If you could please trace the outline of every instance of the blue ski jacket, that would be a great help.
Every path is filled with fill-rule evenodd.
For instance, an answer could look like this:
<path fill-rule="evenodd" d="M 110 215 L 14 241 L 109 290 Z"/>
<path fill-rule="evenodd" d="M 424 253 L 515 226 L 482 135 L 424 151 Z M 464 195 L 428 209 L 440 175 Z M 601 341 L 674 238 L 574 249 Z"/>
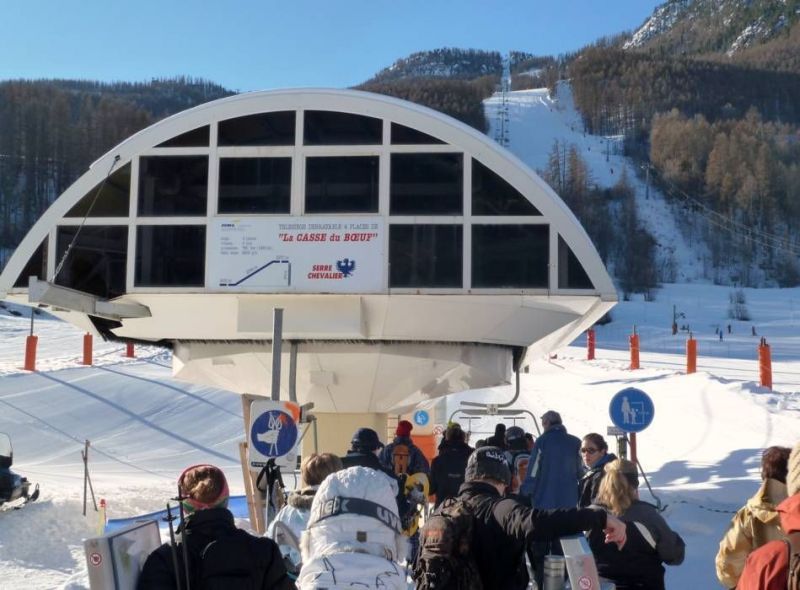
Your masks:
<path fill-rule="evenodd" d="M 520 495 L 530 499 L 532 507 L 541 510 L 576 507 L 578 500 L 578 483 L 583 470 L 580 455 L 581 439 L 567 433 L 564 425 L 558 424 L 552 426 L 537 439 L 531 454 L 526 477 L 520 488 Z"/>

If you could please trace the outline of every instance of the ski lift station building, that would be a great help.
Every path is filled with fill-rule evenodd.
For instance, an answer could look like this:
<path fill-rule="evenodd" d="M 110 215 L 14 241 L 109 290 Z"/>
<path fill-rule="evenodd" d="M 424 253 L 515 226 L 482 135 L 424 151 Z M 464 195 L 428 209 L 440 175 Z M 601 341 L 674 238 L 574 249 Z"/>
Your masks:
<path fill-rule="evenodd" d="M 280 398 L 312 403 L 322 430 L 346 442 L 357 425 L 385 429 L 387 415 L 452 392 L 507 383 L 527 355 L 540 356 L 569 343 L 615 305 L 617 294 L 598 253 L 575 217 L 549 186 L 512 154 L 481 133 L 445 115 L 405 101 L 359 91 L 314 89 L 246 93 L 205 104 L 167 118 L 130 137 L 103 156 L 55 201 L 25 237 L 0 276 L 0 297 L 44 306 L 63 319 L 100 336 L 170 345 L 176 378 L 249 394 L 270 396 L 273 308 L 283 308 L 283 375 L 288 373 L 290 350 L 296 351 L 296 391 L 289 392 L 285 379 Z"/>

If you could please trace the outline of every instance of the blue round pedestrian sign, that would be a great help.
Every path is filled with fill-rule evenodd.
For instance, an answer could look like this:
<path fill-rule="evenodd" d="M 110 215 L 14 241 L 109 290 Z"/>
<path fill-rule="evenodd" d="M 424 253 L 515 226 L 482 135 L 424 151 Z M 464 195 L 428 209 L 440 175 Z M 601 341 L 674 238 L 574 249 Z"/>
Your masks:
<path fill-rule="evenodd" d="M 640 389 L 631 387 L 619 391 L 612 399 L 609 405 L 609 415 L 614 425 L 627 432 L 633 433 L 642 431 L 651 424 L 654 416 L 654 405 L 651 398 Z"/>
<path fill-rule="evenodd" d="M 428 424 L 430 417 L 428 412 L 424 410 L 419 410 L 414 413 L 413 417 L 414 423 L 420 426 L 424 426 Z"/>
<path fill-rule="evenodd" d="M 253 422 L 250 435 L 251 443 L 259 453 L 267 457 L 281 457 L 289 453 L 294 446 L 298 435 L 297 426 L 293 418 L 287 413 L 280 410 L 268 410 L 256 418 Z"/>

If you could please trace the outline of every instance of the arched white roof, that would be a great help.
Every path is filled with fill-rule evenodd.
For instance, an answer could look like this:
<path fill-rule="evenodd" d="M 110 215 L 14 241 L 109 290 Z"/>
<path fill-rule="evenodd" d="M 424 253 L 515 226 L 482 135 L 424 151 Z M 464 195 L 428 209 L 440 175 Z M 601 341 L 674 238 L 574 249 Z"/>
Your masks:
<path fill-rule="evenodd" d="M 479 161 L 508 182 L 527 198 L 564 240 L 577 258 L 593 284 L 595 292 L 604 300 L 617 301 L 615 288 L 593 244 L 578 220 L 555 192 L 543 180 L 512 153 L 478 131 L 450 117 L 426 107 L 391 97 L 361 91 L 328 89 L 288 89 L 245 93 L 207 103 L 171 116 L 133 135 L 95 161 L 89 169 L 55 201 L 24 238 L 0 277 L 0 294 L 10 291 L 14 282 L 37 247 L 64 215 L 105 178 L 110 169 L 118 169 L 143 153 L 160 154 L 166 149 L 155 147 L 166 141 L 202 126 L 237 117 L 268 112 L 314 110 L 332 111 L 369 116 L 400 124 L 424 132 L 445 142 L 447 146 L 425 146 L 427 151 L 458 149 Z M 213 147 L 204 150 L 196 148 L 171 148 L 169 152 L 191 154 L 213 151 Z M 51 272 L 57 262 L 50 261 Z M 214 130 L 212 125 L 212 146 Z"/>
<path fill-rule="evenodd" d="M 474 129 L 431 109 L 390 97 L 351 90 L 299 89 L 247 93 L 211 102 L 171 116 L 135 134 L 101 157 L 53 203 L 24 239 L 0 276 L 0 295 L 47 303 L 74 324 L 118 338 L 172 343 L 175 371 L 179 377 L 240 392 L 267 394 L 273 307 L 285 309 L 284 337 L 298 342 L 298 401 L 314 401 L 318 411 L 381 412 L 459 390 L 505 383 L 513 360 L 519 364 L 524 353 L 541 355 L 568 343 L 607 312 L 617 300 L 615 288 L 593 244 L 573 214 L 547 184 L 514 155 Z M 278 222 L 330 221 L 330 216 L 306 212 L 306 160 L 328 157 L 368 157 L 378 168 L 376 209 L 337 216 L 351 222 L 375 222 L 375 247 L 358 260 L 358 272 L 371 278 L 346 289 L 299 287 L 289 279 L 286 285 L 241 288 L 218 277 L 230 259 L 222 255 L 225 226 L 249 227 L 249 239 L 259 242 L 266 228 L 274 231 L 275 245 Z M 67 240 L 77 241 L 76 232 L 113 226 L 120 252 L 114 263 L 106 263 L 103 272 L 114 274 L 113 264 L 124 266 L 124 286 L 112 296 L 86 296 L 53 288 L 45 295 L 13 286 L 42 243 L 47 238 L 46 281 L 52 283 Z M 220 162 L 226 158 L 291 158 L 291 193 L 289 209 L 278 214 L 219 213 Z M 395 156 L 407 154 L 433 158 L 456 154 L 461 170 L 459 212 L 392 214 L 390 177 Z M 191 215 L 140 215 L 137 199 L 142 161 L 163 156 L 206 156 L 208 197 L 202 213 Z M 400 226 L 458 228 L 457 283 L 441 286 L 393 284 L 390 279 L 392 248 L 403 250 L 405 242 L 390 239 L 391 231 Z M 476 230 L 501 229 L 489 237 L 501 242 L 507 228 L 537 228 L 540 244 L 544 280 L 534 285 L 476 284 L 472 271 L 477 256 L 481 256 Z M 174 227 L 202 227 L 201 282 L 194 284 L 140 284 L 136 279 L 142 246 L 157 264 L 176 255 L 147 242 L 146 231 Z M 359 144 L 312 145 L 304 141 L 304 125 L 311 112 L 345 113 L 380 120 L 381 141 Z M 219 145 L 220 122 L 257 114 L 293 112 L 294 141 L 283 145 Z M 475 161 L 514 191 L 511 198 L 528 200 L 524 214 L 479 214 L 472 209 L 472 183 Z M 82 217 L 70 211 L 90 197 L 110 173 L 129 166 L 129 210 L 117 217 Z M 207 126 L 208 144 L 183 147 L 164 143 Z M 391 142 L 395 124 L 431 137 L 433 141 Z M 585 278 L 579 285 L 561 284 L 560 271 L 576 260 Z M 504 273 L 523 272 L 532 252 L 510 252 Z M 88 244 L 86 249 L 102 257 L 103 240 Z M 114 320 L 101 325 L 97 318 Z"/>

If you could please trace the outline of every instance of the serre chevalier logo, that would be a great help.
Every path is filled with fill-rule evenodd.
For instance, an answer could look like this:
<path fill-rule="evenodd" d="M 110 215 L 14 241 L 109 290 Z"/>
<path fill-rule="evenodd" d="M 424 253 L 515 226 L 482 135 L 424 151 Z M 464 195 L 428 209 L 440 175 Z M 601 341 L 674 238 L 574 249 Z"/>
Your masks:
<path fill-rule="evenodd" d="M 356 261 L 348 258 L 336 261 L 336 267 L 342 274 L 344 278 L 351 276 L 354 271 L 356 267 Z"/>

